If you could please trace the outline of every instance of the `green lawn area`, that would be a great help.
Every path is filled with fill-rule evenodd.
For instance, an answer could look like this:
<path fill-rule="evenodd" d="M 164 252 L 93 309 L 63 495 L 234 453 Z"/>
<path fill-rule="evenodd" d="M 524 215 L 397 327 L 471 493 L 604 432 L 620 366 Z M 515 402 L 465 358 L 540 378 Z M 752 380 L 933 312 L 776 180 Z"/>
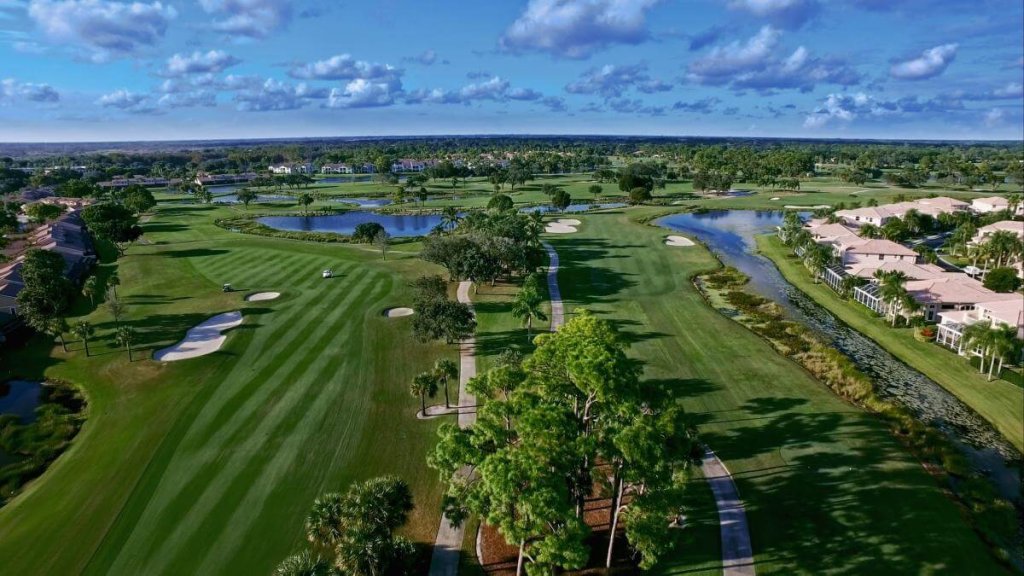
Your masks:
<path fill-rule="evenodd" d="M 824 284 L 815 284 L 805 268 L 790 254 L 788 249 L 774 236 L 758 237 L 758 247 L 761 253 L 772 260 L 786 279 L 849 325 L 874 340 L 898 358 L 924 374 L 954 394 L 992 424 L 1019 450 L 1024 450 L 1024 390 L 1019 383 L 1020 373 L 1007 370 L 1004 376 L 1018 381 L 994 380 L 990 382 L 970 363 L 949 350 L 931 343 L 914 340 L 912 328 L 894 329 L 867 309 L 853 302 L 843 300 Z"/>
<path fill-rule="evenodd" d="M 436 475 L 425 466 L 425 453 L 434 444 L 437 421 L 416 421 L 417 400 L 408 394 L 408 381 L 443 355 L 456 358 L 454 347 L 419 344 L 412 339 L 408 319 L 386 319 L 380 314 L 384 307 L 409 304 L 408 280 L 432 267 L 410 257 L 406 246 L 397 245 L 385 264 L 374 252 L 344 245 L 318 245 L 232 234 L 212 225 L 212 219 L 230 209 L 182 205 L 161 207 L 146 227 L 145 243 L 136 245 L 116 264 L 129 321 L 138 328 L 145 358 L 130 364 L 112 340 L 112 322 L 105 310 L 83 311 L 99 330 L 88 359 L 76 341 L 68 355 L 41 339 L 0 359 L 7 373 L 31 378 L 58 377 L 78 382 L 89 394 L 89 420 L 69 451 L 0 513 L 0 555 L 9 574 L 265 574 L 303 544 L 302 523 L 313 500 L 322 492 L 343 490 L 352 481 L 386 473 L 398 474 L 411 484 L 418 507 L 405 531 L 419 543 L 432 543 L 438 525 L 439 487 Z M 246 322 L 231 332 L 222 351 L 202 358 L 164 365 L 148 360 L 150 351 L 177 341 L 188 328 L 217 313 L 241 308 Z M 245 291 L 274 290 L 284 293 L 279 300 L 246 304 L 242 292 L 222 294 L 223 281 Z M 321 280 L 320 270 L 331 266 L 339 277 Z"/>
<path fill-rule="evenodd" d="M 1003 572 L 934 479 L 897 444 L 877 418 L 845 403 L 751 332 L 708 307 L 690 281 L 692 274 L 718 265 L 703 247 L 671 248 L 661 242 L 670 231 L 634 223 L 633 219 L 659 211 L 655 207 L 581 216 L 580 233 L 549 238 L 562 259 L 561 287 L 569 310 L 585 307 L 618 324 L 633 344 L 630 354 L 646 363 L 644 378 L 659 380 L 675 393 L 699 426 L 703 439 L 719 454 L 734 475 L 747 509 L 759 574 L 949 573 L 996 574 Z M 688 574 L 712 563 L 706 547 L 695 545 L 681 548 L 659 568 L 665 573 Z M 696 542 L 718 541 L 705 531 Z M 697 530 L 718 530 L 713 525 Z"/>

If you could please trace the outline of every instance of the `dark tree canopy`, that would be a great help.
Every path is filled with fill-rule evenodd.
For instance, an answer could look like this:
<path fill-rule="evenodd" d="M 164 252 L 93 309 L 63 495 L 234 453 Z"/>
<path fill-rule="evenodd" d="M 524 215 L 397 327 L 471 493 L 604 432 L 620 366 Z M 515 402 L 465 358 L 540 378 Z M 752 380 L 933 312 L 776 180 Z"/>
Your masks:
<path fill-rule="evenodd" d="M 118 246 L 119 251 L 122 250 L 122 245 L 136 240 L 143 233 L 138 225 L 138 217 L 129 209 L 123 205 L 111 203 L 98 203 L 83 209 L 82 216 L 90 232 L 96 237 L 113 243 Z"/>
<path fill-rule="evenodd" d="M 1005 293 L 1013 292 L 1020 288 L 1021 284 L 1021 279 L 1017 276 L 1017 272 L 1014 268 L 1008 267 L 999 267 L 991 270 L 986 274 L 983 283 L 985 287 L 996 292 Z"/>
<path fill-rule="evenodd" d="M 508 195 L 502 194 L 495 194 L 489 201 L 487 206 L 488 210 L 503 211 L 514 209 L 514 202 Z"/>
<path fill-rule="evenodd" d="M 352 241 L 359 243 L 371 243 L 378 234 L 385 231 L 384 227 L 380 223 L 374 222 L 365 222 L 357 225 L 354 230 L 352 236 Z"/>

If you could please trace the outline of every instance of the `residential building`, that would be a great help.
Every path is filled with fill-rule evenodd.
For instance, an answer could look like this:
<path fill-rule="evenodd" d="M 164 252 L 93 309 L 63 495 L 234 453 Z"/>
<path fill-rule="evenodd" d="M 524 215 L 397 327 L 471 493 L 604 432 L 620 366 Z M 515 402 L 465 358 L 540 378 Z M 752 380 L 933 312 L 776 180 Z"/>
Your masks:
<path fill-rule="evenodd" d="M 880 265 L 886 262 L 902 261 L 911 263 L 915 263 L 919 255 L 913 250 L 898 243 L 882 239 L 867 239 L 856 237 L 852 238 L 844 237 L 836 243 L 838 256 L 841 264 L 847 267 L 873 265 Z"/>
<path fill-rule="evenodd" d="M 272 165 L 268 167 L 270 171 L 275 174 L 282 174 L 286 175 L 295 174 L 311 174 L 315 172 L 315 169 L 313 165 L 308 163 L 295 163 L 291 164 Z"/>
<path fill-rule="evenodd" d="M 1007 198 L 1000 196 L 993 196 L 991 197 L 977 198 L 972 200 L 970 208 L 977 213 L 988 213 L 1001 211 L 1010 209 L 1010 203 Z M 1020 216 L 1024 215 L 1024 202 L 1015 205 L 1014 215 Z"/>
<path fill-rule="evenodd" d="M 998 231 L 1008 231 L 1014 233 L 1020 238 L 1024 238 L 1024 221 L 1003 220 L 979 228 L 975 236 L 972 240 L 973 244 L 983 243 L 988 236 Z"/>
<path fill-rule="evenodd" d="M 967 327 L 977 322 L 988 322 L 990 327 L 995 328 L 1002 326 L 1016 326 L 1018 339 L 1024 339 L 1024 299 L 1020 298 L 993 301 L 980 302 L 970 309 L 945 311 L 939 314 L 940 321 L 937 327 L 936 343 L 956 350 L 958 354 L 979 353 L 974 350 L 965 350 L 963 335 Z"/>

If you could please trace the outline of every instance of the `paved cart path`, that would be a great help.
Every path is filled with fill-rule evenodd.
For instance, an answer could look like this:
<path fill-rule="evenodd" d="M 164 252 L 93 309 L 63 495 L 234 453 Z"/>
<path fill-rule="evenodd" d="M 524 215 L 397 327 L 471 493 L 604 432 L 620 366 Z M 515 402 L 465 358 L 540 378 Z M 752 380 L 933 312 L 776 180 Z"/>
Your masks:
<path fill-rule="evenodd" d="M 458 572 L 461 550 L 464 537 L 464 524 L 457 527 L 453 526 L 446 516 L 442 516 L 441 523 L 435 541 L 429 572 L 430 576 L 455 576 Z M 460 427 L 470 427 L 476 420 L 476 399 L 467 389 L 468 381 L 476 376 L 475 337 L 470 337 L 460 345 L 460 370 L 459 393 L 457 404 L 459 408 L 458 422 Z M 458 285 L 457 295 L 458 301 L 472 305 L 469 293 L 472 283 L 464 280 Z"/>
<path fill-rule="evenodd" d="M 711 449 L 707 447 L 701 464 L 704 475 L 711 487 L 719 514 L 721 541 L 723 576 L 755 576 L 756 572 L 754 564 L 748 526 L 744 508 L 736 486 L 727 468 Z"/>

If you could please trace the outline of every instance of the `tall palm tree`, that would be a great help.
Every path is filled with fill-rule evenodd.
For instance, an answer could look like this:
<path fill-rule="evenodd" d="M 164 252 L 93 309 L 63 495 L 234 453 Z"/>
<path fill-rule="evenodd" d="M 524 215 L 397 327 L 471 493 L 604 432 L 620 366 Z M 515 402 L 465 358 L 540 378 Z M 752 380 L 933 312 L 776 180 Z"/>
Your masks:
<path fill-rule="evenodd" d="M 907 275 L 901 271 L 884 272 L 878 271 L 875 277 L 879 279 L 879 295 L 887 305 L 887 315 L 891 314 L 892 322 L 892 326 L 895 326 L 897 316 L 902 309 L 911 299 L 904 285 L 908 279 Z"/>
<path fill-rule="evenodd" d="M 82 320 L 76 323 L 72 329 L 72 332 L 81 339 L 84 343 L 87 358 L 90 356 L 89 345 L 89 340 L 94 333 L 94 327 L 87 321 Z"/>
<path fill-rule="evenodd" d="M 114 296 L 117 297 L 117 292 L 116 288 L 121 284 L 119 276 L 117 270 L 111 272 L 107 279 L 107 286 L 111 287 Z"/>
<path fill-rule="evenodd" d="M 426 411 L 425 400 L 427 396 L 433 397 L 436 393 L 438 389 L 438 378 L 433 372 L 424 372 L 415 376 L 410 386 L 410 393 L 414 396 L 419 396 L 421 403 L 421 412 L 425 417 Z"/>
<path fill-rule="evenodd" d="M 92 275 L 83 283 L 82 290 L 82 294 L 89 299 L 92 305 L 95 306 L 95 298 L 99 291 L 99 281 L 98 276 Z"/>
<path fill-rule="evenodd" d="M 1001 325 L 989 331 L 993 333 L 990 337 L 993 357 L 990 363 L 988 378 L 990 382 L 993 378 L 993 365 L 998 357 L 999 365 L 996 375 L 1001 377 L 1004 362 L 1006 358 L 1019 354 L 1021 343 L 1017 338 L 1017 328 L 1014 326 Z"/>
<path fill-rule="evenodd" d="M 527 221 L 526 230 L 528 238 L 528 242 L 530 246 L 536 248 L 541 245 L 540 239 L 545 229 L 543 214 L 538 210 L 534 210 L 529 213 Z"/>
<path fill-rule="evenodd" d="M 441 224 L 443 228 L 449 231 L 454 231 L 458 226 L 462 219 L 457 208 L 453 206 L 450 206 L 443 209 L 441 216 Z"/>
<path fill-rule="evenodd" d="M 993 342 L 993 331 L 988 321 L 982 320 L 971 324 L 965 327 L 962 337 L 963 346 L 969 351 L 976 349 L 980 350 L 980 356 L 979 373 L 985 373 L 985 361 Z"/>
<path fill-rule="evenodd" d="M 127 349 L 129 357 L 129 362 L 133 362 L 133 350 L 132 346 L 135 340 L 135 332 L 133 328 L 127 325 L 122 325 L 117 328 L 116 337 L 118 342 Z"/>
<path fill-rule="evenodd" d="M 828 246 L 815 243 L 811 243 L 807 248 L 804 254 L 804 264 L 814 275 L 814 282 L 818 283 L 823 272 L 832 263 L 833 257 L 832 249 Z"/>
<path fill-rule="evenodd" d="M 64 317 L 53 317 L 48 320 L 47 325 L 47 332 L 50 334 L 59 338 L 64 353 L 68 352 L 64 335 L 69 329 L 68 323 Z"/>
<path fill-rule="evenodd" d="M 541 320 L 546 320 L 547 316 L 541 309 L 542 298 L 536 289 L 531 286 L 524 286 L 517 294 L 514 300 L 511 312 L 514 318 L 525 320 L 528 334 L 528 342 L 532 337 L 532 323 L 535 318 Z"/>
<path fill-rule="evenodd" d="M 458 377 L 459 367 L 453 360 L 445 358 L 437 361 L 434 366 L 434 373 L 438 379 L 442 382 L 444 388 L 445 400 L 445 404 L 446 408 L 451 408 L 450 404 L 448 382 Z"/>

